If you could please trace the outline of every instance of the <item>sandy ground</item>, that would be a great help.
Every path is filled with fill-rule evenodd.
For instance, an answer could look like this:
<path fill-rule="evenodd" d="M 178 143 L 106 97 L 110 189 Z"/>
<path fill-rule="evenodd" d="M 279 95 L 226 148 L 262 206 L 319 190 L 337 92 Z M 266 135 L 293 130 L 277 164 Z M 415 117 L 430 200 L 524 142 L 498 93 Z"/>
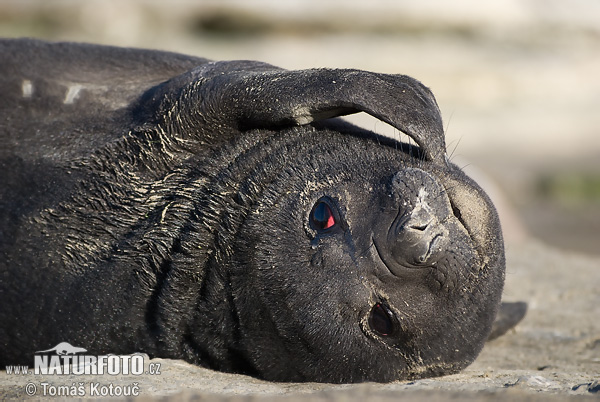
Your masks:
<path fill-rule="evenodd" d="M 158 2 L 85 1 L 5 1 L 0 2 L 0 36 L 27 36 L 166 49 L 217 59 L 256 59 L 289 68 L 348 67 L 416 76 L 434 90 L 447 125 L 447 143 L 453 159 L 487 189 L 499 209 L 507 243 L 507 279 L 504 300 L 529 302 L 529 312 L 517 329 L 487 344 L 477 361 L 460 374 L 434 379 L 386 384 L 331 385 L 323 384 L 279 384 L 202 369 L 179 361 L 155 360 L 146 363 L 161 363 L 161 375 L 87 377 L 16 375 L 0 372 L 0 399 L 24 399 L 28 382 L 36 386 L 36 397 L 43 396 L 43 387 L 83 383 L 87 397 L 93 384 L 129 387 L 136 383 L 143 398 L 241 400 L 335 400 L 346 401 L 373 400 L 533 400 L 598 399 L 600 395 L 600 201 L 600 112 L 600 6 L 590 0 L 537 2 L 533 0 L 496 2 L 483 6 L 477 1 L 437 2 L 375 1 L 370 9 L 350 1 L 258 2 L 223 1 L 177 2 L 165 6 Z M 259 21 L 254 28 L 225 33 L 215 32 L 214 21 L 223 21 L 217 3 L 245 13 L 242 21 Z M 378 133 L 399 136 L 391 127 L 361 114 L 351 120 Z M 540 192 L 540 183 L 550 183 L 550 193 Z M 318 21 L 336 20 L 334 30 Z M 588 186 L 574 186 L 563 177 Z M 255 32 L 268 24 L 267 34 Z M 269 25 L 274 20 L 284 24 Z"/>

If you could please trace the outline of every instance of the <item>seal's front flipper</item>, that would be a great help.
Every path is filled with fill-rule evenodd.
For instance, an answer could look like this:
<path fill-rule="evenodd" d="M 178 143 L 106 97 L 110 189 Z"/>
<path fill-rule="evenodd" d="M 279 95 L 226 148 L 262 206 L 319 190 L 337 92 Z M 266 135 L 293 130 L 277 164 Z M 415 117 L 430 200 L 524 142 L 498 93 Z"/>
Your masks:
<path fill-rule="evenodd" d="M 296 124 L 301 125 L 324 119 L 363 111 L 393 126 L 413 138 L 429 160 L 444 162 L 445 144 L 441 115 L 432 92 L 418 81 L 408 76 L 379 74 L 356 70 L 314 69 L 315 70 L 280 71 L 242 76 L 238 82 L 228 88 L 231 93 L 224 101 L 231 99 L 238 100 L 231 103 L 231 111 L 236 113 L 241 125 L 252 128 L 264 126 Z"/>
<path fill-rule="evenodd" d="M 171 113 L 175 110 L 182 117 L 195 116 L 205 122 L 214 122 L 221 126 L 231 126 L 240 130 L 307 124 L 314 121 L 363 111 L 390 124 L 412 138 L 421 148 L 426 158 L 437 163 L 445 163 L 445 145 L 442 118 L 434 97 L 430 90 L 418 81 L 405 75 L 378 74 L 359 70 L 341 69 L 316 69 L 288 71 L 262 63 L 238 61 L 209 63 L 172 80 L 151 96 L 155 99 L 175 99 L 175 108 L 167 107 Z"/>
<path fill-rule="evenodd" d="M 527 303 L 523 302 L 502 302 L 496 318 L 492 326 L 492 330 L 487 340 L 489 341 L 497 338 L 503 335 L 518 324 L 524 317 L 527 311 Z"/>

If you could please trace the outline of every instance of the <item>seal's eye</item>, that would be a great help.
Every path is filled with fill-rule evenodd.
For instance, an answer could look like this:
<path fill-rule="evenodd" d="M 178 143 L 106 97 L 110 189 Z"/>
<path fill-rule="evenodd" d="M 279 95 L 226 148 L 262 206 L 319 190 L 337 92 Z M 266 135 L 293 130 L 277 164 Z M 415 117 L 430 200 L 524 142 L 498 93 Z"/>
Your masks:
<path fill-rule="evenodd" d="M 336 219 L 333 212 L 331 208 L 327 202 L 323 200 L 319 200 L 315 205 L 312 210 L 310 216 L 310 223 L 312 228 L 318 231 L 324 231 L 333 227 L 336 225 Z"/>
<path fill-rule="evenodd" d="M 375 333 L 380 336 L 388 336 L 393 334 L 396 330 L 397 322 L 393 313 L 385 304 L 380 303 L 376 303 L 371 310 L 369 314 L 368 321 L 369 326 L 371 330 Z"/>

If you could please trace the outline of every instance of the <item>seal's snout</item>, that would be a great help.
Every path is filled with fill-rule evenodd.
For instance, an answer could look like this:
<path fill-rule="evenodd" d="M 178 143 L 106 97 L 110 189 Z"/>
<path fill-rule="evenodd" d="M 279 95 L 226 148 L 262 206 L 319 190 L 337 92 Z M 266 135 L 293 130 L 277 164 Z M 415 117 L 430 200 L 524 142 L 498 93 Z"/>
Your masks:
<path fill-rule="evenodd" d="M 384 247 L 388 254 L 388 268 L 395 274 L 406 268 L 432 267 L 446 253 L 449 240 L 449 231 L 446 223 L 451 211 L 450 203 L 443 187 L 434 176 L 418 168 L 408 168 L 397 173 L 392 177 L 391 190 L 398 201 L 398 212 L 388 231 Z"/>

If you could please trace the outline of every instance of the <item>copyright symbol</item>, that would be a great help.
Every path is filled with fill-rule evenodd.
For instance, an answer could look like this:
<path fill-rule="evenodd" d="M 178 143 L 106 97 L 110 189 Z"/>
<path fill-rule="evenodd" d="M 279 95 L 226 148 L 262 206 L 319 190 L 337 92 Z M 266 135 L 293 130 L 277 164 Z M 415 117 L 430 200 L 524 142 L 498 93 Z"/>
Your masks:
<path fill-rule="evenodd" d="M 25 386 L 25 391 L 28 396 L 33 396 L 36 394 L 37 390 L 37 388 L 35 384 L 30 382 Z"/>

